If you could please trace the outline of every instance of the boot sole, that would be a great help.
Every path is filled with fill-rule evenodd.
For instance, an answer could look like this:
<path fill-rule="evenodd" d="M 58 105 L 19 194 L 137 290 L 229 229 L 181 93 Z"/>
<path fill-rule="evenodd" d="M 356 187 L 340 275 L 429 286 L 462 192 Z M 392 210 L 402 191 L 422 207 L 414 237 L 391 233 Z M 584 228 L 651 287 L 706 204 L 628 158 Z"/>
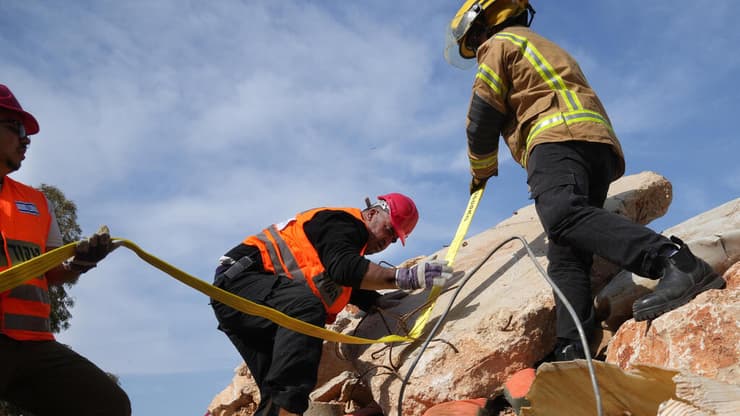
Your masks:
<path fill-rule="evenodd" d="M 656 318 L 661 315 L 677 308 L 687 303 L 699 294 L 707 290 L 724 288 L 726 284 L 725 280 L 719 275 L 714 272 L 712 280 L 700 286 L 696 286 L 679 298 L 669 301 L 665 303 L 641 310 L 637 310 L 633 308 L 633 316 L 636 322 L 643 321 Z"/>

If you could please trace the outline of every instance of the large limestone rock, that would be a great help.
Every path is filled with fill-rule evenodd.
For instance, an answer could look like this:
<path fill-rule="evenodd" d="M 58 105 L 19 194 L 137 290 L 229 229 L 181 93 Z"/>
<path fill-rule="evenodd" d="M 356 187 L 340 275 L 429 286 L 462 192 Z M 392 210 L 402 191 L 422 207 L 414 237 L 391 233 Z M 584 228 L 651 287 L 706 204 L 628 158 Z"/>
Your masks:
<path fill-rule="evenodd" d="M 688 373 L 679 373 L 675 370 L 641 365 L 625 370 L 613 365 L 599 361 L 593 363 L 599 390 L 594 389 L 586 360 L 546 363 L 538 367 L 536 378 L 527 395 L 529 404 L 521 408 L 520 416 L 590 416 L 600 413 L 606 415 L 650 415 L 665 416 L 740 415 L 740 386 Z M 596 401 L 597 393 L 600 400 Z"/>
<path fill-rule="evenodd" d="M 681 224 L 670 228 L 663 233 L 667 236 L 676 235 L 683 239 L 693 252 L 698 256 L 704 259 L 719 273 L 724 273 L 730 265 L 740 260 L 740 197 L 690 219 Z M 597 316 L 609 330 L 615 331 L 626 321 L 632 317 L 632 305 L 635 300 L 654 289 L 658 281 L 638 276 L 626 271 L 620 271 L 597 295 L 595 301 Z"/>
<path fill-rule="evenodd" d="M 667 416 L 736 415 L 740 414 L 740 386 L 721 382 L 713 379 L 692 375 L 678 374 L 672 379 L 675 383 L 677 400 L 672 399 L 662 403 L 656 416 Z"/>
<path fill-rule="evenodd" d="M 679 236 L 682 240 L 688 244 L 693 252 L 704 259 L 715 268 L 718 273 L 723 273 L 732 265 L 740 260 L 740 198 L 737 198 L 720 206 L 692 218 L 680 224 L 667 229 L 663 234 L 668 236 L 673 235 Z"/>
<path fill-rule="evenodd" d="M 230 384 L 214 398 L 208 407 L 208 416 L 249 416 L 253 414 L 260 402 L 260 392 L 247 366 L 243 362 L 234 370 L 235 374 Z M 323 345 L 322 360 L 320 364 L 317 379 L 317 385 L 319 389 L 334 378 L 341 374 L 353 371 L 354 367 L 341 353 L 336 343 L 325 342 Z M 339 332 L 345 332 L 357 325 L 358 320 L 352 318 L 351 310 L 341 312 L 335 323 L 327 328 Z M 316 413 L 317 409 L 311 409 Z"/>
<path fill-rule="evenodd" d="M 208 408 L 208 416 L 249 416 L 253 414 L 256 409 L 259 402 L 260 394 L 252 376 L 245 364 L 241 363 L 235 370 L 235 376 L 230 384 L 214 398 Z"/>
<path fill-rule="evenodd" d="M 674 369 L 731 383 L 740 384 L 740 287 L 740 263 L 737 263 L 723 275 L 728 282 L 728 287 L 723 290 L 710 290 L 699 295 L 689 304 L 667 313 L 652 321 L 638 322 L 631 320 L 623 324 L 612 340 L 607 352 L 607 361 L 626 369 L 639 365 L 650 365 Z"/>
<path fill-rule="evenodd" d="M 538 361 L 551 349 L 554 342 L 554 303 L 551 289 L 528 256 L 520 241 L 514 240 L 507 243 L 476 272 L 459 292 L 441 330 L 419 361 L 405 389 L 403 404 L 403 414 L 420 414 L 433 404 L 461 398 L 491 396 L 511 374 Z M 420 343 L 390 347 L 380 345 L 366 346 L 344 346 L 347 355 L 356 357 L 355 364 L 371 386 L 375 397 L 386 415 L 397 415 L 397 403 L 401 384 L 419 350 Z M 480 264 L 494 247 L 515 235 L 522 236 L 529 242 L 539 264 L 546 268 L 545 248 L 546 240 L 533 204 L 517 211 L 513 217 L 482 233 L 468 239 L 459 252 L 455 262 L 456 270 L 469 270 Z M 646 172 L 615 182 L 610 192 L 610 209 L 627 215 L 634 220 L 645 223 L 665 213 L 670 202 L 670 183 L 655 173 Z M 369 317 L 356 332 L 359 336 L 376 338 L 386 334 L 378 317 Z M 402 305 L 391 312 L 402 315 L 413 311 L 426 300 L 426 292 L 411 296 Z M 435 324 L 452 298 L 454 290 L 450 290 L 439 298 L 426 331 Z M 602 273 L 607 280 L 617 270 L 612 268 L 610 272 Z M 441 258 L 445 256 L 446 249 L 433 254 Z M 411 318 L 404 323 L 408 326 L 414 323 Z"/>
<path fill-rule="evenodd" d="M 661 403 L 675 398 L 675 387 L 672 381 L 675 371 L 645 366 L 640 366 L 625 372 L 617 366 L 598 361 L 593 361 L 594 369 L 598 382 L 598 392 L 601 399 L 601 409 L 604 415 L 655 415 Z M 537 368 L 537 376 L 527 396 L 532 405 L 522 409 L 522 416 L 532 415 L 565 416 L 590 416 L 598 414 L 596 397 L 585 360 L 546 363 Z"/>
<path fill-rule="evenodd" d="M 631 319 L 620 326 L 607 351 L 607 361 L 615 363 L 624 368 L 629 368 L 638 364 L 656 365 L 679 369 L 729 382 L 740 383 L 740 307 L 737 302 L 740 297 L 740 239 L 740 197 L 665 231 L 666 235 L 677 234 L 690 246 L 691 250 L 712 265 L 727 280 L 727 289 L 704 292 L 687 305 L 665 314 L 653 321 L 638 323 Z"/>
<path fill-rule="evenodd" d="M 546 268 L 546 240 L 532 205 L 517 211 L 513 216 L 494 227 L 465 241 L 455 261 L 456 270 L 470 271 L 482 262 L 495 246 L 503 244 L 502 248 L 481 267 L 461 289 L 460 277 L 438 300 L 422 339 L 440 319 L 446 306 L 455 298 L 441 329 L 419 360 L 404 390 L 403 415 L 417 415 L 437 403 L 458 399 L 493 396 L 509 375 L 540 360 L 552 347 L 554 340 L 553 293 L 518 240 L 507 241 L 512 235 L 520 235 L 528 241 L 539 264 Z M 667 314 L 653 321 L 651 328 L 632 328 L 628 307 L 637 295 L 634 288 L 612 287 L 610 281 L 620 269 L 597 257 L 592 274 L 593 288 L 610 307 L 600 310 L 608 315 L 624 305 L 625 316 L 612 315 L 613 330 L 624 327 L 609 347 L 610 363 L 632 370 L 643 363 L 678 368 L 718 379 L 737 381 L 738 338 L 726 337 L 714 347 L 717 332 L 739 333 L 730 323 L 738 323 L 736 294 L 726 292 L 737 287 L 739 264 L 726 273 L 729 290 L 705 293 L 673 315 Z M 420 341 L 409 345 L 376 345 L 366 346 L 325 344 L 317 393 L 341 391 L 335 377 L 345 371 L 361 377 L 385 416 L 395 415 L 403 379 L 420 353 Z M 740 198 L 664 232 L 678 235 L 720 272 L 740 260 L 739 226 Z M 607 208 L 644 224 L 664 214 L 671 200 L 671 187 L 667 180 L 650 171 L 616 181 L 610 190 Z M 408 332 L 428 296 L 422 291 L 407 297 L 399 307 L 359 320 L 345 314 L 334 330 L 370 338 L 377 338 L 387 334 L 385 321 L 394 333 Z M 237 408 L 235 397 L 238 390 L 251 399 L 241 402 L 248 406 L 257 402 L 256 397 L 242 386 L 236 376 L 234 385 L 227 387 L 209 408 L 220 416 L 250 414 L 246 407 Z M 649 341 L 656 357 L 648 358 L 639 346 Z M 443 249 L 431 255 L 443 258 L 447 251 Z M 640 330 L 650 336 L 649 340 L 638 338 Z M 650 290 L 650 285 L 641 283 L 640 291 Z M 732 359 L 723 361 L 728 352 L 735 354 Z M 698 324 L 692 323 L 684 317 L 691 315 Z M 321 401 L 329 393 L 313 397 Z M 373 407 L 369 414 L 377 414 Z"/>

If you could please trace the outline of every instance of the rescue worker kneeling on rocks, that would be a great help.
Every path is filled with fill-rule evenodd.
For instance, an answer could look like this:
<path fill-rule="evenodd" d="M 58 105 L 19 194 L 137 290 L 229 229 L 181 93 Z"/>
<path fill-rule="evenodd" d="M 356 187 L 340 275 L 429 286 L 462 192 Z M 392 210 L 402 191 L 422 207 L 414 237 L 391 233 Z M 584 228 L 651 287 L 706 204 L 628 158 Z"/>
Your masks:
<path fill-rule="evenodd" d="M 386 268 L 372 262 L 363 256 L 380 252 L 399 239 L 403 245 L 418 221 L 418 212 L 413 200 L 397 192 L 377 197 L 378 201 L 362 210 L 357 208 L 318 208 L 305 211 L 285 222 L 272 225 L 258 234 L 248 237 L 221 258 L 215 274 L 215 285 L 241 297 L 276 310 L 302 321 L 319 326 L 333 322 L 337 315 L 349 302 L 365 310 L 385 299 L 374 290 L 393 289 L 411 290 L 441 286 L 452 276 L 452 269 L 443 262 L 422 262 L 410 268 Z M 214 300 L 212 304 L 219 323 L 219 329 L 225 333 L 243 358 L 260 389 L 261 398 L 256 416 L 300 415 L 307 409 L 309 394 L 315 386 L 322 349 L 322 340 L 283 328 L 267 319 L 242 313 Z"/>
<path fill-rule="evenodd" d="M 527 172 L 527 179 L 539 218 L 548 237 L 548 272 L 575 310 L 587 336 L 593 331 L 595 323 L 589 275 L 594 253 L 638 275 L 660 280 L 655 291 L 636 301 L 633 306 L 634 318 L 639 321 L 655 318 L 686 303 L 702 291 L 723 287 L 726 283 L 706 262 L 695 256 L 681 240 L 663 236 L 622 216 L 602 209 L 610 183 L 625 173 L 625 162 L 623 152 L 604 107 L 575 60 L 563 48 L 529 29 L 534 11 L 528 0 L 466 0 L 450 23 L 445 58 L 453 65 L 461 67 L 467 62 L 478 64 L 467 114 L 467 144 L 472 177 L 471 194 L 498 173 L 498 142 L 502 135 L 513 157 Z M 585 357 L 576 326 L 561 300 L 556 296 L 557 333 L 558 341 L 553 355 L 558 361 Z"/>

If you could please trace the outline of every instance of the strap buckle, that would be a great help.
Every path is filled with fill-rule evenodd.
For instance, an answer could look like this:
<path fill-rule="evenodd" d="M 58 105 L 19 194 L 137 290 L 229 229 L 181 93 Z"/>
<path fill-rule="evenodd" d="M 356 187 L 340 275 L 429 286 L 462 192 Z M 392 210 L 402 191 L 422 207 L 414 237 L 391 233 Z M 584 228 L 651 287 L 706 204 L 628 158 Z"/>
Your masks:
<path fill-rule="evenodd" d="M 248 256 L 242 256 L 238 261 L 226 256 L 223 256 L 219 259 L 220 267 L 227 266 L 229 267 L 222 273 L 225 278 L 230 280 L 249 268 L 255 262 Z"/>

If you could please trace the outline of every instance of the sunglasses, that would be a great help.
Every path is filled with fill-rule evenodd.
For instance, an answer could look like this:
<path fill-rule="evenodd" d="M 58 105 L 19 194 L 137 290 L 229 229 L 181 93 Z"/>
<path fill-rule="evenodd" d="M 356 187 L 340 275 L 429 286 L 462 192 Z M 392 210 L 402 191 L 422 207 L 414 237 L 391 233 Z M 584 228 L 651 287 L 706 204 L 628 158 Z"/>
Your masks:
<path fill-rule="evenodd" d="M 8 119 L 6 120 L 0 120 L 0 123 L 6 126 L 10 130 L 14 133 L 17 134 L 20 139 L 23 139 L 27 137 L 25 126 L 20 121 L 12 119 Z"/>
<path fill-rule="evenodd" d="M 390 208 L 385 200 L 379 200 L 373 207 L 377 208 L 381 211 L 385 212 L 389 217 L 390 221 Z M 385 232 L 392 237 L 391 243 L 394 243 L 399 239 L 392 225 L 385 225 Z"/>

